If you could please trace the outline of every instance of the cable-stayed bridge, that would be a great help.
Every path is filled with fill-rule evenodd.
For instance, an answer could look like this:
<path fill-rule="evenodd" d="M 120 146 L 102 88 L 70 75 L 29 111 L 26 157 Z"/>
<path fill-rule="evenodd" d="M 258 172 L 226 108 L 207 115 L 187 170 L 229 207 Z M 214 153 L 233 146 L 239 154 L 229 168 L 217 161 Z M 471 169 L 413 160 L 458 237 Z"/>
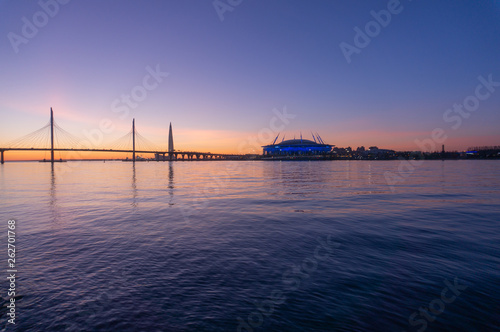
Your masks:
<path fill-rule="evenodd" d="M 129 160 L 133 162 L 137 160 L 136 154 L 155 154 L 157 160 L 209 160 L 232 159 L 244 159 L 243 155 L 220 154 L 207 152 L 181 151 L 173 150 L 173 140 L 168 149 L 162 149 L 147 139 L 138 132 L 135 126 L 135 118 L 132 122 L 132 128 L 130 132 L 110 144 L 108 148 L 97 148 L 88 146 L 89 142 L 73 135 L 62 128 L 55 122 L 53 112 L 51 107 L 51 112 L 50 121 L 43 127 L 33 132 L 22 137 L 6 143 L 4 147 L 0 147 L 1 159 L 1 164 L 4 164 L 5 160 L 4 155 L 6 151 L 50 151 L 50 160 L 45 160 L 52 163 L 60 161 L 54 157 L 56 151 L 62 151 L 79 153 L 86 152 L 131 153 L 133 157 Z M 171 128 L 169 136 L 172 137 Z"/>

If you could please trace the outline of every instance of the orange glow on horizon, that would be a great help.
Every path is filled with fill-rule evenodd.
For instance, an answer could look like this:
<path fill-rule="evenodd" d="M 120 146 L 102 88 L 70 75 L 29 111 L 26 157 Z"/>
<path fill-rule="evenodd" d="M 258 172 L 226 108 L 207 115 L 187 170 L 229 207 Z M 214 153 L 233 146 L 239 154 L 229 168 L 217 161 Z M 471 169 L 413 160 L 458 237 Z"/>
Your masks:
<path fill-rule="evenodd" d="M 175 151 L 230 154 L 261 154 L 263 145 L 270 144 L 274 138 L 269 138 L 260 132 L 227 130 L 217 130 L 190 128 L 176 128 L 173 123 L 174 143 Z M 372 146 L 399 151 L 441 151 L 441 143 L 435 143 L 431 150 L 419 147 L 417 143 L 430 139 L 431 133 L 427 131 L 401 131 L 361 130 L 353 131 L 346 128 L 345 130 L 330 132 L 319 130 L 324 141 L 337 147 L 350 147 L 354 149 L 361 146 L 368 148 Z M 445 149 L 449 151 L 465 151 L 468 147 L 475 146 L 497 145 L 490 142 L 499 141 L 499 137 L 494 135 L 484 136 L 450 137 L 444 141 Z M 110 152 L 75 152 L 55 151 L 55 158 L 64 160 L 87 159 L 124 159 L 132 157 L 132 153 Z M 168 129 L 162 127 L 145 125 L 141 130 L 156 146 L 161 151 L 167 151 Z M 23 160 L 22 161 L 50 159 L 50 151 L 5 151 L 5 161 Z M 97 148 L 109 148 L 112 141 L 111 135 L 103 135 L 102 143 L 93 147 Z M 153 154 L 136 153 L 136 155 L 146 158 L 154 158 Z M 287 139 L 293 136 L 293 132 L 286 132 Z M 123 134 L 117 130 L 111 134 L 115 136 Z M 136 150 L 141 150 L 140 146 L 136 145 Z M 303 137 L 310 140 L 310 137 Z"/>

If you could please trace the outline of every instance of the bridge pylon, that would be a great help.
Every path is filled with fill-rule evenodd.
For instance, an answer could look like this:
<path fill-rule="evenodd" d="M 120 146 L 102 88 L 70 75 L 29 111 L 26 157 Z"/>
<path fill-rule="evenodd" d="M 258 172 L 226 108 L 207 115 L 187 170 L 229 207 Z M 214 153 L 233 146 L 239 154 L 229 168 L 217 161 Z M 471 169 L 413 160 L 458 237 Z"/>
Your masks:
<path fill-rule="evenodd" d="M 51 162 L 53 165 L 54 161 L 54 120 L 52 106 L 50 110 L 51 112 L 50 122 L 51 132 Z"/>
<path fill-rule="evenodd" d="M 135 119 L 134 117 L 132 124 L 132 134 L 133 150 L 133 155 L 132 160 L 135 164 L 136 157 L 135 156 Z"/>

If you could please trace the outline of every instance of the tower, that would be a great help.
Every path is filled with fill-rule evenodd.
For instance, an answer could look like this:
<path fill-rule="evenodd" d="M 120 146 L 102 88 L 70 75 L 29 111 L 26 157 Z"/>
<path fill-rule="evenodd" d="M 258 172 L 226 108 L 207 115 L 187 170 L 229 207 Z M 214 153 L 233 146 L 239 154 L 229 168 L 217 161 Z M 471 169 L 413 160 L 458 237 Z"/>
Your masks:
<path fill-rule="evenodd" d="M 172 125 L 170 122 L 169 133 L 168 150 L 170 156 L 171 156 L 170 153 L 174 152 L 173 131 L 172 133 Z"/>

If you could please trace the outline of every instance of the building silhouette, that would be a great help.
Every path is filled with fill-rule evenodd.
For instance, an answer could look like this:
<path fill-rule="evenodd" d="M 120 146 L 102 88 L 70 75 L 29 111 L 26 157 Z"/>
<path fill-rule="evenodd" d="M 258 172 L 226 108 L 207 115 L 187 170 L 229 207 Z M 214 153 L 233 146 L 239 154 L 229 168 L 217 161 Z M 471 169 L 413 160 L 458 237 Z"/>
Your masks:
<path fill-rule="evenodd" d="M 173 138 L 172 125 L 170 122 L 169 131 L 169 136 L 168 147 L 168 151 L 169 153 L 174 152 L 174 143 Z"/>

